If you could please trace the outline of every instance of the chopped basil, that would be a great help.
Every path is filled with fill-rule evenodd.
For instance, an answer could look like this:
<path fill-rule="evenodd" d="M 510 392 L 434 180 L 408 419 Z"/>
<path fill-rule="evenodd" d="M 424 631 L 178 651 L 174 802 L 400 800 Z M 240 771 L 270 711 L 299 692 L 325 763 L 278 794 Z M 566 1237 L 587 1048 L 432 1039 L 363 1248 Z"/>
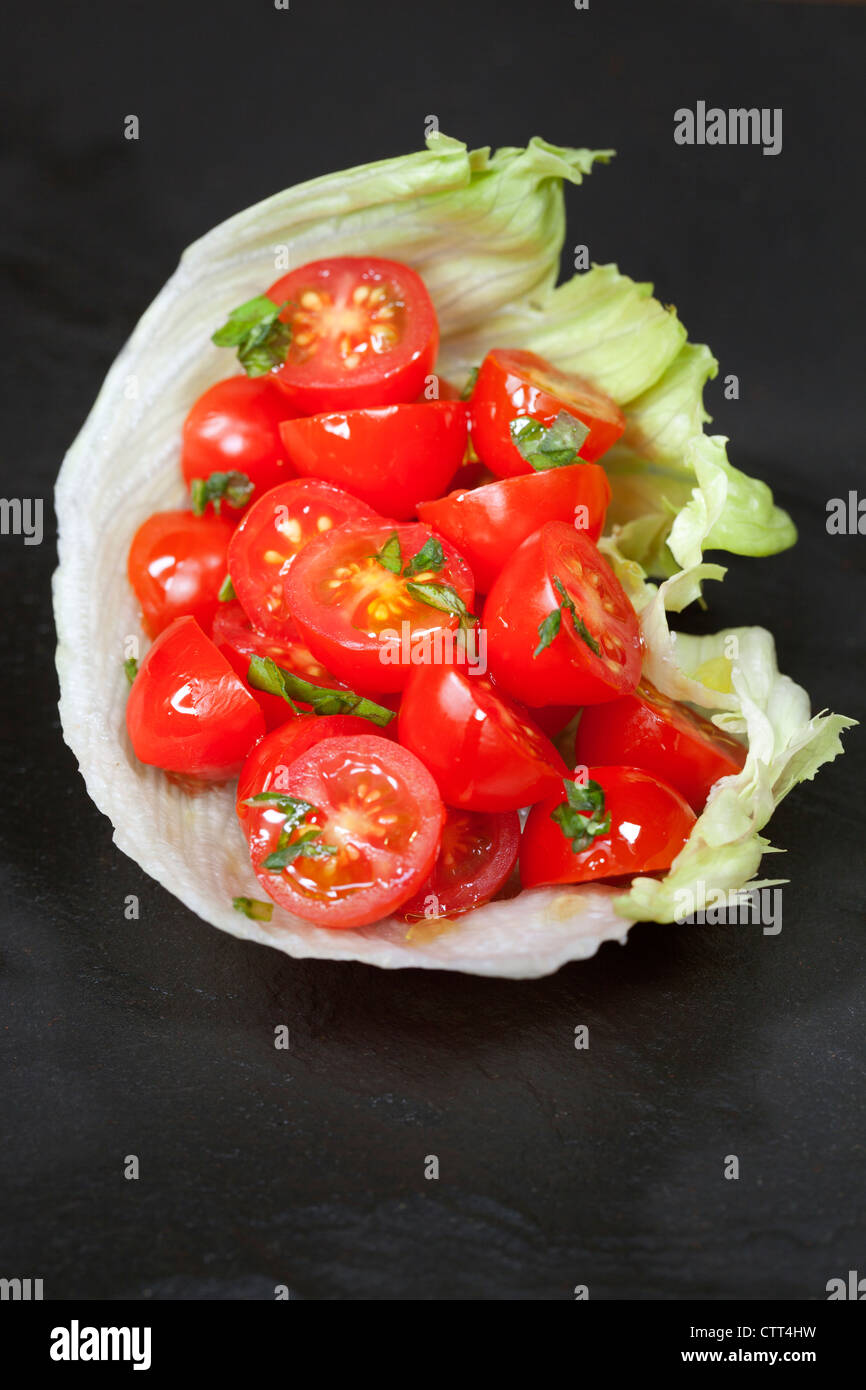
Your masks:
<path fill-rule="evenodd" d="M 236 510 L 244 507 L 249 500 L 254 489 L 254 485 L 246 474 L 236 471 L 212 472 L 207 479 L 198 478 L 193 480 L 190 491 L 192 509 L 197 516 L 203 515 L 209 503 L 213 503 L 214 513 L 219 514 L 223 500 Z"/>
<path fill-rule="evenodd" d="M 538 625 L 539 643 L 532 655 L 534 659 L 555 640 L 561 629 L 562 612 L 567 611 L 571 617 L 575 632 L 596 655 L 600 655 L 600 646 L 576 611 L 574 604 L 558 577 L 554 577 L 553 583 L 560 596 L 560 604 Z"/>
<path fill-rule="evenodd" d="M 428 570 L 433 571 L 441 570 L 445 562 L 444 551 L 439 540 L 431 535 L 420 550 L 408 561 L 403 570 L 403 574 L 408 577 L 422 573 Z"/>
<path fill-rule="evenodd" d="M 349 690 L 319 687 L 280 667 L 269 658 L 252 657 L 246 678 L 252 687 L 283 697 L 295 710 L 294 700 L 309 704 L 316 715 L 347 713 L 362 717 L 383 728 L 395 718 L 395 712 Z"/>
<path fill-rule="evenodd" d="M 604 788 L 597 782 L 591 780 L 582 785 L 563 778 L 567 801 L 557 806 L 551 814 L 551 818 L 558 824 L 564 836 L 571 841 L 572 852 L 578 853 L 589 847 L 595 837 L 605 834 L 610 830 L 611 820 L 610 814 L 605 812 Z"/>
<path fill-rule="evenodd" d="M 258 296 L 231 310 L 227 322 L 211 336 L 214 344 L 221 347 L 236 347 L 238 358 L 248 376 L 253 377 L 264 375 L 285 363 L 291 341 L 291 328 L 280 320 L 279 316 L 289 302 L 277 305 L 266 296 Z"/>
<path fill-rule="evenodd" d="M 294 828 L 302 824 L 308 815 L 315 809 L 312 804 L 302 799 L 293 797 L 283 794 L 266 791 L 255 795 L 245 800 L 242 804 L 248 806 L 275 809 L 285 815 L 284 831 Z"/>
<path fill-rule="evenodd" d="M 253 920 L 270 921 L 273 913 L 273 903 L 266 902 L 245 897 L 234 897 L 232 901 L 233 908 Z"/>
<path fill-rule="evenodd" d="M 460 394 L 461 401 L 468 401 L 471 397 L 477 381 L 479 373 L 479 368 L 474 366 L 470 371 L 465 384 Z"/>
<path fill-rule="evenodd" d="M 236 595 L 230 575 L 227 574 L 222 584 L 218 593 L 218 600 L 221 602 L 228 602 L 236 599 Z"/>
<path fill-rule="evenodd" d="M 262 866 L 270 872 L 279 873 L 299 858 L 323 858 L 338 854 L 337 846 L 319 843 L 317 838 L 321 833 L 321 829 L 311 828 L 300 835 L 295 841 L 283 844 L 262 861 Z"/>
<path fill-rule="evenodd" d="M 510 422 L 510 436 L 521 455 L 537 472 L 572 464 L 578 461 L 578 453 L 589 433 L 588 426 L 563 409 L 548 428 L 530 416 L 520 416 Z"/>
<path fill-rule="evenodd" d="M 402 553 L 399 538 L 397 532 L 393 531 L 384 544 L 374 557 L 381 566 L 395 575 L 400 575 L 402 568 Z"/>
<path fill-rule="evenodd" d="M 131 657 L 123 661 L 123 667 L 125 674 L 130 686 L 132 685 L 138 673 L 139 664 L 137 658 Z"/>
<path fill-rule="evenodd" d="M 463 600 L 453 587 L 447 584 L 427 583 L 420 584 L 409 582 L 405 587 L 416 599 L 436 609 L 460 617 L 460 628 L 467 628 L 477 621 L 476 616 L 470 613 Z"/>

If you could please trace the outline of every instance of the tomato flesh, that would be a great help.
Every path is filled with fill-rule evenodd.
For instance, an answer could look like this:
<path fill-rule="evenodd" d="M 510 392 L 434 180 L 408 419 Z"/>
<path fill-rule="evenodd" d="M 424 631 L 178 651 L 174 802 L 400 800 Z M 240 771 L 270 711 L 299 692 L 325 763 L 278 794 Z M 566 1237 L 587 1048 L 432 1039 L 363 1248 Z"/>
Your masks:
<path fill-rule="evenodd" d="M 466 673 L 453 666 L 419 666 L 411 676 L 401 703 L 397 738 L 423 762 L 435 778 L 446 805 L 479 811 L 510 811 L 526 806 L 557 790 L 568 769 L 554 746 L 520 707 L 480 675 Z"/>
<path fill-rule="evenodd" d="M 614 699 L 635 689 L 640 678 L 642 654 L 640 630 L 636 613 L 615 575 L 596 547 L 584 534 L 561 522 L 549 522 L 524 542 L 500 573 L 490 591 L 484 609 L 484 624 L 488 632 L 490 669 L 493 675 L 515 698 L 530 706 L 570 703 L 584 705 Z M 541 637 L 539 628 L 557 609 L 562 613 L 559 633 L 535 656 Z M 587 632 L 583 636 L 563 598 L 563 592 Z"/>
<path fill-rule="evenodd" d="M 129 694 L 126 711 L 127 728 L 136 756 L 143 762 L 177 774 L 207 780 L 224 780 L 236 775 L 253 746 L 265 735 L 263 712 L 193 617 L 180 617 L 157 637 L 144 657 Z"/>
<path fill-rule="evenodd" d="M 448 808 L 443 828 L 439 852 L 432 871 L 424 884 L 400 910 L 401 919 L 411 922 L 440 917 L 456 917 L 491 900 L 508 879 L 517 861 L 520 838 L 520 822 L 516 811 L 488 813 Z"/>
<path fill-rule="evenodd" d="M 677 790 L 640 769 L 616 766 L 598 766 L 585 769 L 589 780 L 599 783 L 605 792 L 605 812 L 611 815 L 610 831 L 593 838 L 589 847 L 575 853 L 569 840 L 551 816 L 555 809 L 566 802 L 565 790 L 535 805 L 529 814 L 522 838 L 520 854 L 521 881 L 525 889 L 546 884 L 573 883 L 667 870 L 686 843 L 696 819 L 693 811 Z"/>
<path fill-rule="evenodd" d="M 234 523 L 225 515 L 206 514 L 198 517 L 192 511 L 174 510 L 153 514 L 136 531 L 128 554 L 127 569 L 129 581 L 141 607 L 143 625 L 149 637 L 155 637 L 179 617 L 192 616 L 208 632 L 219 603 L 218 595 L 226 576 L 228 547 L 234 532 Z"/>
<path fill-rule="evenodd" d="M 181 465 L 183 476 L 188 486 L 196 479 L 207 479 L 211 473 L 237 471 L 245 474 L 254 486 L 254 499 L 291 476 L 280 434 L 280 423 L 291 415 L 291 408 L 283 393 L 267 378 L 237 376 L 218 382 L 199 397 L 184 421 Z"/>
<path fill-rule="evenodd" d="M 300 552 L 314 539 L 350 520 L 375 520 L 375 515 L 367 505 L 328 483 L 309 479 L 293 479 L 266 493 L 249 509 L 232 537 L 228 550 L 228 569 L 235 592 L 249 618 L 260 631 L 278 641 L 295 633 L 291 607 L 286 601 L 285 578 Z"/>
<path fill-rule="evenodd" d="M 500 478 L 532 472 L 532 465 L 524 459 L 511 437 L 510 426 L 514 418 L 529 416 L 549 427 L 563 410 L 582 421 L 590 430 L 579 451 L 579 457 L 592 463 L 609 449 L 625 431 L 626 419 L 618 405 L 590 382 L 574 374 L 562 372 L 534 353 L 521 350 L 497 349 L 489 352 L 482 365 L 470 400 L 470 424 L 472 441 L 479 458 Z"/>
<path fill-rule="evenodd" d="M 396 533 L 404 564 L 421 551 L 432 535 L 430 528 L 419 524 L 396 525 L 381 521 L 346 525 L 311 542 L 292 566 L 285 583 L 285 601 L 311 651 L 337 677 L 357 690 L 389 692 L 404 688 L 412 669 L 412 651 L 436 642 L 438 634 L 455 632 L 460 619 L 420 600 L 410 586 L 422 588 L 425 583 L 450 586 L 470 613 L 475 598 L 471 573 L 463 560 L 446 542 L 442 542 L 444 565 L 439 569 L 422 571 L 410 577 L 391 572 L 375 557 Z"/>
<path fill-rule="evenodd" d="M 282 440 L 295 472 L 301 475 L 319 478 L 346 489 L 384 515 L 403 521 L 414 516 L 419 503 L 442 495 L 463 461 L 468 436 L 466 404 L 442 400 L 423 404 L 402 404 L 373 409 L 336 412 L 288 421 L 281 428 Z"/>
<path fill-rule="evenodd" d="M 592 464 L 577 464 L 488 483 L 470 490 L 456 491 L 433 502 L 421 502 L 417 514 L 452 542 L 470 564 L 478 590 L 487 593 L 503 567 L 524 540 L 548 521 L 568 522 L 597 542 L 602 530 L 612 490 L 602 467 Z"/>
<path fill-rule="evenodd" d="M 285 363 L 273 376 L 299 414 L 310 415 L 336 410 L 383 406 L 416 400 L 434 366 L 438 343 L 438 324 L 431 299 L 420 277 L 407 266 L 379 257 L 342 257 L 312 262 L 284 276 L 266 292 L 274 303 L 287 305 L 280 318 L 291 326 L 292 338 Z"/>
<path fill-rule="evenodd" d="M 359 927 L 378 920 L 396 910 L 418 889 L 435 861 L 445 813 L 433 779 L 413 755 L 398 745 L 375 735 L 325 738 L 296 758 L 285 771 L 286 794 L 313 806 L 303 825 L 288 832 L 289 844 L 310 830 L 318 830 L 317 843 L 334 851 L 318 858 L 301 854 L 282 870 L 270 872 L 262 862 L 278 849 L 286 817 L 277 809 L 251 808 L 244 822 L 254 869 L 263 888 L 286 910 L 309 921 L 332 928 Z"/>
<path fill-rule="evenodd" d="M 588 707 L 582 712 L 576 736 L 576 757 L 579 762 L 620 763 L 641 768 L 675 786 L 698 814 L 703 809 L 711 788 L 720 778 L 736 774 L 742 769 L 746 756 L 746 748 L 730 735 L 719 729 L 709 720 L 664 695 L 647 681 L 643 681 L 633 693 L 611 703 Z"/>

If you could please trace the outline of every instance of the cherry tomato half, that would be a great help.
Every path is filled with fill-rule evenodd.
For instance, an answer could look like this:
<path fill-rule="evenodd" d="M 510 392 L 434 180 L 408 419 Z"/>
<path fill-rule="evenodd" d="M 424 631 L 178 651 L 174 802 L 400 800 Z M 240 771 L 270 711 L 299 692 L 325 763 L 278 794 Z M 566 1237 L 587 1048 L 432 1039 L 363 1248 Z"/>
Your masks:
<path fill-rule="evenodd" d="M 375 513 L 363 503 L 328 483 L 305 479 L 293 479 L 266 493 L 249 509 L 232 537 L 228 552 L 228 569 L 235 592 L 246 613 L 260 631 L 278 640 L 295 629 L 291 621 L 291 606 L 286 603 L 284 581 L 289 569 L 302 549 L 312 540 L 350 520 L 376 521 Z"/>
<path fill-rule="evenodd" d="M 307 803 L 311 809 L 287 832 L 285 812 L 275 808 L 249 808 L 243 824 L 249 842 L 253 866 L 260 883 L 281 907 L 307 920 L 329 928 L 353 928 L 374 922 L 396 910 L 415 892 L 430 871 L 436 857 L 445 812 L 433 779 L 420 762 L 400 745 L 375 735 L 325 738 L 292 761 L 285 774 L 286 796 Z M 287 847 L 306 837 L 311 851 L 299 854 L 282 868 L 268 869 L 263 862 L 281 848 Z"/>
<path fill-rule="evenodd" d="M 310 415 L 336 410 L 383 406 L 416 400 L 434 363 L 438 346 L 438 326 L 434 307 L 420 276 L 402 263 L 374 257 L 343 257 L 312 262 L 284 276 L 266 292 L 276 305 L 288 304 L 280 318 L 291 326 L 292 338 L 285 363 L 273 376 L 299 414 Z"/>
<path fill-rule="evenodd" d="M 234 525 L 227 515 L 206 514 L 198 517 L 191 511 L 176 510 L 153 514 L 137 529 L 129 551 L 127 565 L 128 578 L 142 610 L 143 626 L 150 637 L 155 637 L 180 616 L 193 616 L 208 632 L 219 602 L 218 595 L 226 576 L 228 546 L 234 532 Z"/>
<path fill-rule="evenodd" d="M 644 679 L 633 693 L 615 701 L 586 708 L 581 714 L 576 737 L 576 758 L 578 762 L 619 763 L 640 768 L 669 783 L 685 797 L 696 812 L 700 813 L 715 782 L 721 778 L 738 773 L 744 765 L 747 750 L 737 740 L 685 705 L 668 698 Z"/>
<path fill-rule="evenodd" d="M 595 461 L 612 446 L 625 430 L 625 416 L 617 404 L 588 381 L 574 374 L 562 372 L 534 353 L 513 349 L 495 349 L 483 360 L 470 402 L 470 424 L 472 441 L 479 458 L 499 477 L 514 476 L 532 471 L 511 438 L 510 425 L 516 417 L 529 416 L 549 427 L 562 410 L 583 421 L 590 431 L 579 451 L 579 456 L 589 462 Z"/>
<path fill-rule="evenodd" d="M 572 844 L 551 814 L 567 801 L 565 790 L 533 807 L 525 825 L 520 849 L 520 876 L 525 888 L 546 884 L 571 883 L 659 871 L 669 868 L 687 841 L 696 818 L 685 799 L 674 788 L 639 769 L 615 766 L 588 767 L 588 779 L 599 783 L 604 791 L 604 811 L 612 817 L 609 831 L 593 838 L 590 846 L 575 853 Z"/>
<path fill-rule="evenodd" d="M 517 861 L 520 838 L 520 822 L 516 811 L 502 812 L 478 812 L 448 808 L 442 833 L 439 852 L 431 873 L 423 885 L 400 910 L 399 915 L 405 921 L 458 916 L 491 900 L 507 880 Z"/>
<path fill-rule="evenodd" d="M 243 825 L 253 809 L 244 804 L 247 799 L 257 794 L 271 790 L 278 792 L 287 790 L 286 777 L 290 766 L 301 754 L 327 738 L 369 735 L 373 727 L 369 720 L 350 715 L 315 716 L 311 714 L 300 714 L 274 729 L 252 750 L 241 771 L 237 791 L 236 812 Z"/>
<path fill-rule="evenodd" d="M 547 521 L 569 522 L 597 542 L 602 530 L 612 490 L 602 467 L 592 464 L 577 464 L 500 480 L 465 491 L 456 491 L 435 501 L 419 503 L 418 516 L 451 541 L 471 566 L 478 590 L 486 594 L 503 566 L 523 541 Z"/>
<path fill-rule="evenodd" d="M 641 636 L 636 613 L 615 575 L 596 547 L 584 534 L 561 522 L 549 522 L 524 542 L 500 573 L 489 593 L 484 611 L 484 624 L 488 633 L 488 659 L 492 675 L 516 698 L 531 706 L 568 703 L 583 705 L 614 699 L 635 689 L 641 673 Z M 537 650 L 546 633 L 540 630 L 546 621 L 547 646 Z M 556 619 L 550 616 L 559 612 L 559 629 L 553 636 Z"/>
<path fill-rule="evenodd" d="M 437 644 L 455 639 L 440 636 L 457 630 L 459 618 L 419 596 L 429 585 L 431 600 L 446 587 L 471 614 L 474 595 L 472 576 L 466 564 L 447 542 L 441 542 L 443 566 L 411 574 L 393 573 L 378 556 L 395 535 L 400 549 L 399 560 L 391 560 L 404 569 L 431 539 L 431 528 L 420 524 L 396 525 L 382 521 L 350 523 L 313 540 L 295 561 L 285 580 L 285 601 L 311 651 L 329 670 L 356 690 L 388 692 L 404 688 L 414 661 L 428 649 L 435 659 Z"/>
<path fill-rule="evenodd" d="M 261 709 L 236 676 L 229 664 L 192 617 L 179 618 L 160 634 L 146 653 L 131 688 L 126 709 L 126 724 L 133 748 L 140 761 L 170 772 L 208 780 L 223 780 L 235 776 L 254 745 L 265 735 L 265 725 Z"/>
<path fill-rule="evenodd" d="M 461 402 L 439 400 L 425 404 L 402 404 L 373 409 L 346 411 L 290 420 L 281 427 L 282 441 L 297 474 L 323 479 L 346 489 L 383 514 L 403 521 L 414 516 L 419 502 L 442 495 L 462 463 L 467 441 L 467 406 Z"/>
<path fill-rule="evenodd" d="M 279 696 L 250 687 L 246 678 L 251 658 L 257 656 L 273 660 L 281 667 L 319 686 L 337 688 L 341 685 L 310 653 L 292 620 L 288 620 L 279 642 L 258 631 L 247 617 L 239 602 L 221 603 L 213 621 L 212 639 L 220 652 L 224 655 L 242 682 L 261 706 L 269 730 L 296 718 L 290 705 Z"/>
<path fill-rule="evenodd" d="M 237 471 L 245 474 L 254 486 L 254 498 L 292 476 L 279 433 L 279 424 L 291 415 L 291 408 L 284 394 L 266 377 L 235 376 L 218 382 L 199 397 L 184 421 L 181 469 L 188 486 L 196 479 L 207 479 L 211 473 Z"/>
<path fill-rule="evenodd" d="M 557 790 L 568 769 L 554 746 L 523 711 L 481 675 L 469 674 L 454 666 L 430 665 L 414 669 L 401 702 L 397 738 L 423 762 L 435 777 L 445 804 L 480 811 L 508 811 L 528 805 Z"/>

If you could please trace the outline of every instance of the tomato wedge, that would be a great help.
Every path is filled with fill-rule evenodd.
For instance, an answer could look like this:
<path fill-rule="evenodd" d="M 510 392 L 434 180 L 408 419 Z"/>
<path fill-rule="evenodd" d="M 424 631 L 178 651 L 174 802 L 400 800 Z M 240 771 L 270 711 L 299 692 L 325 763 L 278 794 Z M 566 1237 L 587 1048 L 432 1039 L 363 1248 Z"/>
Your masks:
<path fill-rule="evenodd" d="M 745 763 L 746 749 L 737 740 L 685 705 L 664 695 L 645 679 L 633 693 L 615 701 L 586 708 L 582 713 L 576 736 L 576 758 L 578 762 L 619 763 L 641 768 L 675 786 L 698 814 L 703 809 L 712 786 L 721 778 L 738 773 Z"/>
<path fill-rule="evenodd" d="M 208 632 L 219 602 L 218 595 L 226 575 L 228 546 L 234 532 L 234 523 L 225 515 L 206 514 L 198 517 L 192 511 L 174 510 L 153 514 L 136 531 L 128 554 L 127 569 L 129 581 L 141 607 L 143 625 L 149 637 L 155 637 L 180 616 L 193 616 Z"/>
<path fill-rule="evenodd" d="M 480 675 L 466 673 L 451 665 L 419 666 L 412 674 L 401 702 L 397 738 L 423 762 L 435 778 L 444 801 L 451 806 L 481 811 L 510 811 L 530 804 L 557 790 L 569 770 L 554 746 L 519 706 Z"/>
<path fill-rule="evenodd" d="M 232 537 L 228 552 L 228 569 L 235 592 L 249 618 L 261 632 L 278 640 L 294 633 L 290 605 L 286 604 L 284 580 L 297 555 L 312 540 L 350 520 L 375 521 L 375 514 L 364 503 L 328 483 L 305 479 L 293 479 L 266 493 L 249 509 Z"/>
<path fill-rule="evenodd" d="M 261 705 L 268 729 L 273 729 L 296 717 L 288 703 L 281 697 L 249 686 L 246 678 L 252 656 L 272 659 L 281 667 L 319 686 L 337 688 L 341 685 L 310 653 L 292 620 L 288 620 L 279 642 L 258 631 L 247 617 L 240 602 L 221 603 L 213 621 L 212 639 L 220 652 L 224 655 L 244 685 Z"/>
<path fill-rule="evenodd" d="M 344 525 L 310 543 L 291 567 L 285 582 L 285 601 L 312 653 L 336 676 L 358 691 L 394 691 L 404 688 L 415 661 L 428 649 L 434 660 L 441 634 L 455 632 L 460 620 L 456 613 L 443 610 L 439 603 L 447 601 L 471 614 L 474 595 L 472 576 L 466 564 L 447 542 L 439 542 L 442 563 L 412 572 L 413 563 L 433 538 L 429 527 L 419 524 L 395 525 L 382 521 Z M 385 561 L 397 567 L 398 573 L 386 567 Z"/>
<path fill-rule="evenodd" d="M 458 916 L 491 900 L 507 880 L 517 861 L 520 838 L 520 822 L 516 811 L 502 812 L 478 812 L 448 808 L 442 832 L 439 853 L 431 873 L 423 885 L 400 910 L 399 916 L 406 921 Z"/>
<path fill-rule="evenodd" d="M 218 382 L 199 397 L 184 421 L 181 469 L 188 486 L 196 479 L 207 479 L 211 473 L 237 471 L 246 475 L 254 486 L 254 498 L 292 476 L 278 428 L 292 412 L 285 396 L 269 378 L 237 376 Z"/>
<path fill-rule="evenodd" d="M 236 775 L 252 747 L 266 732 L 261 709 L 193 617 L 181 617 L 157 637 L 144 657 L 129 694 L 126 711 L 127 730 L 136 756 L 143 762 L 177 774 L 208 780 L 224 780 Z"/>
<path fill-rule="evenodd" d="M 242 825 L 253 811 L 243 803 L 255 794 L 273 790 L 278 792 L 287 790 L 286 778 L 290 765 L 302 754 L 327 738 L 370 735 L 372 727 L 370 721 L 354 715 L 317 716 L 310 714 L 300 714 L 269 732 L 248 756 L 241 771 L 237 790 L 236 811 Z"/>
<path fill-rule="evenodd" d="M 547 521 L 569 522 L 595 541 L 599 540 L 612 490 L 602 467 L 592 464 L 577 464 L 490 482 L 470 490 L 456 491 L 435 501 L 419 503 L 417 514 L 453 543 L 471 566 L 478 590 L 487 593 L 501 569 L 522 542 Z"/>
<path fill-rule="evenodd" d="M 285 422 L 281 429 L 283 444 L 297 474 L 323 479 L 346 489 L 383 514 L 403 521 L 414 516 L 419 503 L 442 495 L 463 461 L 468 436 L 467 407 L 463 402 L 443 400 L 318 415 Z"/>
<path fill-rule="evenodd" d="M 544 359 L 531 352 L 513 349 L 494 349 L 483 361 L 470 401 L 470 427 L 473 444 L 480 459 L 500 478 L 528 473 L 533 470 L 513 441 L 510 426 L 515 418 L 529 416 L 548 428 L 562 410 L 582 421 L 590 431 L 579 450 L 579 456 L 589 462 L 595 461 L 612 446 L 625 430 L 625 416 L 617 404 L 588 381 L 576 375 L 560 371 Z"/>
<path fill-rule="evenodd" d="M 641 672 L 641 636 L 636 613 L 615 575 L 596 547 L 584 534 L 561 522 L 549 522 L 524 542 L 500 573 L 489 593 L 484 611 L 484 624 L 488 633 L 490 671 L 512 696 L 530 706 L 569 703 L 584 705 L 614 699 L 636 688 Z"/>
<path fill-rule="evenodd" d="M 311 262 L 281 278 L 266 293 L 273 302 L 287 307 L 280 317 L 291 326 L 292 338 L 285 363 L 273 376 L 299 414 L 310 415 L 338 410 L 383 406 L 412 401 L 419 396 L 433 367 L 438 347 L 438 326 L 434 307 L 422 280 L 412 269 L 400 263 L 377 257 L 342 257 Z"/>
<path fill-rule="evenodd" d="M 399 908 L 420 886 L 435 862 L 445 812 L 432 777 L 413 755 L 396 743 L 374 735 L 325 738 L 293 760 L 284 773 L 285 792 L 273 791 L 274 804 L 250 807 L 243 822 L 256 875 L 267 893 L 284 909 L 304 919 L 329 928 L 354 928 L 379 920 Z"/>
<path fill-rule="evenodd" d="M 684 797 L 672 787 L 641 770 L 629 767 L 601 766 L 586 769 L 588 783 L 598 784 L 604 793 L 603 814 L 610 815 L 610 830 L 592 837 L 588 846 L 575 852 L 573 842 L 551 815 L 567 803 L 566 790 L 533 806 L 523 832 L 520 854 L 520 875 L 524 888 L 546 884 L 573 883 L 659 871 L 669 868 L 687 840 L 696 818 Z M 577 821 L 589 819 L 582 811 L 574 814 Z"/>

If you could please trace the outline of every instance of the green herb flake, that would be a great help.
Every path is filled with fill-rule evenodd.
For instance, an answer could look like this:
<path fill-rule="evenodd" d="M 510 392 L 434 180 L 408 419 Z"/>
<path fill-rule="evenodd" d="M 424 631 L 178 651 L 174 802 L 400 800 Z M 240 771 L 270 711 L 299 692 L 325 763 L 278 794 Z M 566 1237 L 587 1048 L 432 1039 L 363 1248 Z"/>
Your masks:
<path fill-rule="evenodd" d="M 601 654 L 599 644 L 577 612 L 574 604 L 558 577 L 554 577 L 553 584 L 560 596 L 560 604 L 538 625 L 539 643 L 532 655 L 534 659 L 553 642 L 561 630 L 562 612 L 567 611 L 571 617 L 575 632 L 597 656 Z"/>
<path fill-rule="evenodd" d="M 138 673 L 139 663 L 137 658 L 131 657 L 123 661 L 123 668 L 128 682 L 131 687 Z"/>
<path fill-rule="evenodd" d="M 231 900 L 233 908 L 252 920 L 263 921 L 270 921 L 273 913 L 273 903 L 267 902 L 246 897 L 236 897 Z"/>
<path fill-rule="evenodd" d="M 479 367 L 473 367 L 470 371 L 465 384 L 460 394 L 461 401 L 468 401 L 472 395 L 476 385 L 479 373 Z"/>
<path fill-rule="evenodd" d="M 236 595 L 230 575 L 227 574 L 222 584 L 218 593 L 218 600 L 221 602 L 229 602 L 236 599 Z"/>
<path fill-rule="evenodd" d="M 477 622 L 477 617 L 469 611 L 461 597 L 453 587 L 447 584 L 427 583 L 422 584 L 409 582 L 406 586 L 407 591 L 420 601 L 440 611 L 457 616 L 460 621 L 460 628 L 466 628 Z"/>
<path fill-rule="evenodd" d="M 209 503 L 213 504 L 214 512 L 219 515 L 222 502 L 226 501 L 233 509 L 241 509 L 247 504 L 254 490 L 254 485 L 246 474 L 236 471 L 212 472 L 207 479 L 198 478 L 193 480 L 190 489 L 191 505 L 196 516 L 203 515 Z"/>
<path fill-rule="evenodd" d="M 579 461 L 579 451 L 589 433 L 588 426 L 563 409 L 548 428 L 530 416 L 521 416 L 511 420 L 509 428 L 512 441 L 523 458 L 537 471 L 544 471 L 557 467 L 567 466 Z"/>
<path fill-rule="evenodd" d="M 565 838 L 571 841 L 571 848 L 574 853 L 579 853 L 588 848 L 596 837 L 608 833 L 611 825 L 611 815 L 605 812 L 605 800 L 604 789 L 598 782 L 590 780 L 582 784 L 563 778 L 567 800 L 551 811 L 551 818 L 560 828 Z"/>
<path fill-rule="evenodd" d="M 252 657 L 247 674 L 248 683 L 253 687 L 281 697 L 297 712 L 296 700 L 309 705 L 317 716 L 342 713 L 353 714 L 368 720 L 383 728 L 396 717 L 395 712 L 349 690 L 319 687 L 280 667 L 269 658 Z"/>
<path fill-rule="evenodd" d="M 444 566 L 445 560 L 443 548 L 439 540 L 435 536 L 430 536 L 421 549 L 408 561 L 403 570 L 403 574 L 408 577 L 429 571 L 438 572 Z"/>
<path fill-rule="evenodd" d="M 278 306 L 266 296 L 258 296 L 231 310 L 227 322 L 211 336 L 214 344 L 221 347 L 236 347 L 238 358 L 248 376 L 253 377 L 264 375 L 285 363 L 291 341 L 291 328 L 280 320 L 279 316 L 287 306 L 288 301 Z"/>
<path fill-rule="evenodd" d="M 375 554 L 374 559 L 384 568 L 397 576 L 401 573 L 403 563 L 402 554 L 398 533 L 394 530 L 379 551 Z"/>
<path fill-rule="evenodd" d="M 279 873 L 299 858 L 314 858 L 319 859 L 329 857 L 338 853 L 337 847 L 319 842 L 318 838 L 321 834 L 321 829 L 312 828 L 301 833 L 296 840 L 283 844 L 262 861 L 262 865 L 268 872 Z"/>

